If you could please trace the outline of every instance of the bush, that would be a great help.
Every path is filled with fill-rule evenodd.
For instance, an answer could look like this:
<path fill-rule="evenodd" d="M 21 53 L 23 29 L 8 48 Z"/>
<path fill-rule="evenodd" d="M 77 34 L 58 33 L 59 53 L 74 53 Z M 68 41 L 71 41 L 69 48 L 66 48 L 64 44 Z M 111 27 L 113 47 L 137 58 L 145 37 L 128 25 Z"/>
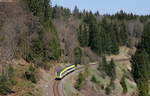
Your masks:
<path fill-rule="evenodd" d="M 127 93 L 128 89 L 127 91 L 127 86 L 125 81 L 125 77 L 123 76 L 120 82 L 121 85 L 123 89 L 123 93 Z"/>
<path fill-rule="evenodd" d="M 107 75 L 111 77 L 111 80 L 115 80 L 116 78 L 116 66 L 113 59 L 112 58 L 108 67 L 108 71 L 109 70 L 107 74 L 109 74 Z"/>
<path fill-rule="evenodd" d="M 35 67 L 34 68 L 32 64 L 27 71 L 25 73 L 25 78 L 33 83 L 37 83 L 38 81 L 38 77 L 36 72 L 36 68 Z"/>
<path fill-rule="evenodd" d="M 42 68 L 48 71 L 50 69 L 51 65 L 50 63 L 42 61 L 44 62 L 41 64 L 41 66 Z"/>
<path fill-rule="evenodd" d="M 9 94 L 13 92 L 8 86 L 9 85 L 3 84 L 1 82 L 0 89 L 0 95 L 5 95 Z"/>
<path fill-rule="evenodd" d="M 139 92 L 138 96 L 150 96 L 149 94 L 149 90 L 148 86 L 149 86 L 147 82 L 147 80 L 142 79 L 144 80 L 140 79 L 137 81 L 137 87 L 138 85 Z"/>
<path fill-rule="evenodd" d="M 102 58 L 102 61 L 100 61 L 97 69 L 98 69 L 98 71 L 105 73 L 107 73 L 103 75 L 105 75 L 108 74 L 110 70 L 109 71 L 109 66 L 107 65 L 109 65 L 107 61 L 106 62 L 106 57 L 104 55 Z"/>
<path fill-rule="evenodd" d="M 82 52 L 81 48 L 77 47 L 74 49 L 75 61 L 75 65 L 78 66 L 76 65 L 81 63 L 81 61 Z"/>
<path fill-rule="evenodd" d="M 79 90 L 80 90 L 84 80 L 85 80 L 85 78 L 83 74 L 84 73 L 80 73 L 78 77 L 77 82 L 75 86 L 76 89 Z"/>
<path fill-rule="evenodd" d="M 108 86 L 105 90 L 105 92 L 108 96 L 111 92 L 111 90 Z"/>
<path fill-rule="evenodd" d="M 115 86 L 114 87 L 114 82 L 111 80 L 110 84 L 106 87 L 105 92 L 108 96 L 114 88 Z"/>
<path fill-rule="evenodd" d="M 9 64 L 8 69 L 7 67 L 4 73 L 1 74 L 3 75 L 0 75 L 0 95 L 6 95 L 12 93 L 14 92 L 11 90 L 11 88 L 12 86 L 16 84 L 16 81 L 13 80 L 14 75 L 15 77 L 15 72 L 14 68 L 10 65 Z"/>
<path fill-rule="evenodd" d="M 95 83 L 99 83 L 99 82 L 94 75 L 93 77 L 92 75 L 91 81 Z"/>

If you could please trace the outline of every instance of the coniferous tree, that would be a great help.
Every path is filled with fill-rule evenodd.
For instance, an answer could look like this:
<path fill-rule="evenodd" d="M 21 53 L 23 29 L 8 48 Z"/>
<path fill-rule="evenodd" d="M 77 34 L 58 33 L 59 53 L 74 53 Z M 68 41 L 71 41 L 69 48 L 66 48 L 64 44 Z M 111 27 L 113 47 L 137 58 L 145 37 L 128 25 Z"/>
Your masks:
<path fill-rule="evenodd" d="M 127 43 L 127 38 L 128 40 L 127 35 L 126 27 L 124 23 L 121 23 L 120 26 L 120 37 L 121 41 L 120 39 L 120 45 L 126 45 Z"/>
<path fill-rule="evenodd" d="M 97 20 L 96 15 L 95 15 L 91 12 L 84 12 L 83 19 L 81 25 L 79 27 L 79 38 L 80 45 L 86 47 L 84 46 L 90 47 L 93 51 L 99 55 L 108 54 L 118 54 L 119 52 L 119 46 L 127 45 L 128 40 L 128 36 L 125 24 L 123 21 L 119 21 L 116 19 L 117 20 L 112 20 L 110 15 L 106 16 L 101 20 L 98 23 Z M 84 25 L 88 26 L 88 32 L 87 30 L 85 31 L 83 30 L 87 29 L 87 28 L 82 26 L 86 26 Z M 123 11 L 121 17 L 122 17 L 124 13 Z"/>
<path fill-rule="evenodd" d="M 132 59 L 133 61 L 132 60 L 133 68 L 132 66 L 133 70 L 132 70 L 134 78 L 137 83 L 139 90 L 139 96 L 148 96 L 148 82 L 149 72 L 149 68 L 148 66 L 150 63 L 148 54 L 144 51 L 140 50 L 138 50 L 135 54 Z"/>
<path fill-rule="evenodd" d="M 79 34 L 77 35 L 79 35 L 78 38 L 81 46 L 86 47 L 84 46 L 88 46 L 89 42 L 89 26 L 85 23 L 84 23 L 80 25 L 78 31 Z"/>
<path fill-rule="evenodd" d="M 59 42 L 58 35 L 54 26 L 51 20 L 51 9 L 50 0 L 26 0 L 27 8 L 28 8 L 30 12 L 32 12 L 34 16 L 38 18 L 36 22 L 28 28 L 32 29 L 31 30 L 30 34 L 34 32 L 31 31 L 34 30 L 36 31 L 33 33 L 38 34 L 34 37 L 36 38 L 31 38 L 30 42 L 33 43 L 29 45 L 29 52 L 24 54 L 26 54 L 26 59 L 31 62 L 37 64 L 39 66 L 44 67 L 46 62 L 50 60 L 51 59 L 55 60 L 59 58 L 60 54 L 60 47 Z M 52 37 L 51 40 L 48 40 L 48 37 L 46 36 L 48 32 L 51 32 Z M 46 41 L 47 40 L 49 41 Z"/>
<path fill-rule="evenodd" d="M 114 40 L 112 40 L 111 47 L 110 49 L 112 54 L 119 54 L 119 47 L 118 43 Z"/>
<path fill-rule="evenodd" d="M 132 65 L 133 63 L 132 68 L 133 70 L 132 71 L 134 78 L 137 83 L 137 85 L 139 89 L 139 96 L 149 96 L 148 93 L 148 81 L 150 78 L 150 54 L 149 56 L 150 48 L 150 42 L 146 42 L 149 41 L 150 41 L 150 27 L 149 29 L 150 23 L 146 24 L 148 25 L 145 25 L 144 29 L 144 33 L 143 33 L 141 41 L 138 46 L 135 55 L 132 56 Z"/>
<path fill-rule="evenodd" d="M 91 13 L 93 12 L 90 12 L 88 17 L 89 21 L 88 20 L 89 28 L 89 35 L 90 33 L 89 42 L 89 46 L 94 47 L 95 47 L 95 43 L 96 39 L 94 38 L 98 35 L 96 34 L 97 32 L 97 24 L 95 16 Z"/>
<path fill-rule="evenodd" d="M 75 59 L 75 64 L 76 66 L 81 63 L 81 60 L 82 52 L 81 48 L 77 47 L 74 49 L 74 53 L 75 57 L 74 55 Z"/>
<path fill-rule="evenodd" d="M 123 89 L 123 93 L 127 93 L 128 89 L 126 84 L 126 80 L 125 76 L 123 76 L 120 82 L 121 85 Z"/>
<path fill-rule="evenodd" d="M 116 24 L 114 24 L 111 20 L 110 31 L 109 35 L 111 43 L 110 46 L 110 50 L 111 54 L 119 54 L 119 45 L 117 41 L 116 31 L 117 32 Z"/>
<path fill-rule="evenodd" d="M 73 11 L 74 16 L 77 17 L 78 17 L 79 13 L 79 10 L 77 6 L 76 5 Z"/>
<path fill-rule="evenodd" d="M 103 55 L 102 60 L 99 64 L 98 69 L 100 71 L 104 71 L 106 74 L 108 72 L 107 67 L 108 67 L 108 63 L 107 63 L 105 55 L 104 57 Z"/>
<path fill-rule="evenodd" d="M 50 20 L 52 10 L 50 6 L 50 0 L 27 0 L 24 2 L 27 2 L 28 7 L 31 12 L 32 12 L 34 16 L 38 16 L 40 19 L 40 21 L 43 21 L 41 22 Z"/>
<path fill-rule="evenodd" d="M 141 42 L 138 47 L 138 49 L 140 49 L 144 50 L 148 53 L 150 53 L 150 23 L 149 23 L 145 25 L 144 28 L 144 29 Z"/>
<path fill-rule="evenodd" d="M 150 62 L 149 63 L 150 59 L 149 61 L 149 56 L 146 52 L 142 50 L 138 50 L 132 58 L 133 68 L 133 70 L 132 70 L 135 80 L 137 80 L 141 78 L 148 80 L 148 74 L 149 76 L 148 69 L 149 71 L 148 66 Z"/>
<path fill-rule="evenodd" d="M 116 66 L 113 59 L 112 58 L 109 64 L 109 68 L 108 66 L 109 70 L 109 73 L 108 74 L 111 78 L 111 80 L 115 80 L 116 78 Z"/>

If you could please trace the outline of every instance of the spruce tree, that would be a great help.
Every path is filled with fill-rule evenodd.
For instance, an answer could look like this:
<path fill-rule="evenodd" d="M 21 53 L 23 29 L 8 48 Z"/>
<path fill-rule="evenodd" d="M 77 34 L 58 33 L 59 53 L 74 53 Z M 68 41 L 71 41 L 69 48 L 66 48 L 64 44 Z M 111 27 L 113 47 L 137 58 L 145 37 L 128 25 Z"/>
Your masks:
<path fill-rule="evenodd" d="M 128 39 L 127 36 L 128 38 L 127 34 L 126 27 L 124 23 L 121 23 L 120 26 L 120 40 L 121 38 L 120 43 L 122 45 L 126 45 L 128 40 L 126 39 Z"/>
<path fill-rule="evenodd" d="M 132 70 L 135 80 L 139 80 L 141 78 L 147 80 L 148 80 L 149 72 L 149 63 L 150 65 L 149 55 L 143 50 L 138 50 L 132 58 L 133 68 L 133 70 Z"/>
<path fill-rule="evenodd" d="M 74 58 L 75 56 L 74 61 L 75 59 L 75 64 L 76 66 L 81 63 L 82 52 L 81 48 L 77 47 L 74 49 Z"/>
<path fill-rule="evenodd" d="M 133 62 L 132 60 L 133 67 L 131 68 L 133 68 L 132 73 L 133 71 L 133 75 L 138 87 L 139 91 L 139 96 L 149 96 L 148 93 L 148 89 L 149 91 L 148 87 L 148 83 L 149 77 L 148 79 L 149 75 L 149 67 L 148 67 L 150 63 L 149 59 L 149 55 L 144 51 L 142 50 L 138 50 L 132 58 Z"/>
<path fill-rule="evenodd" d="M 78 17 L 79 13 L 79 10 L 77 6 L 76 5 L 73 11 L 74 16 L 77 17 Z"/>
<path fill-rule="evenodd" d="M 88 46 L 89 42 L 89 26 L 85 23 L 84 23 L 80 25 L 78 31 L 78 38 L 81 46 L 84 47 Z"/>
<path fill-rule="evenodd" d="M 150 53 L 150 23 L 149 23 L 145 25 L 144 28 L 144 29 L 141 42 L 140 43 L 138 46 L 138 49 L 140 49 L 144 50 L 148 53 Z"/>
<path fill-rule="evenodd" d="M 149 23 L 144 26 L 144 30 L 141 41 L 138 46 L 135 55 L 132 56 L 132 66 L 133 64 L 132 69 L 133 69 L 132 71 L 134 78 L 137 83 L 137 85 L 139 89 L 139 96 L 149 96 L 148 93 L 148 81 L 150 78 L 150 54 L 149 56 L 150 48 L 150 42 L 147 41 L 150 41 L 150 27 L 149 29 L 150 23 Z"/>
<path fill-rule="evenodd" d="M 108 64 L 106 60 L 106 57 L 104 55 L 102 58 L 102 61 L 99 63 L 98 70 L 101 71 L 105 72 L 106 74 L 110 71 L 106 69 L 108 69 Z"/>
<path fill-rule="evenodd" d="M 111 80 L 115 80 L 116 78 L 116 66 L 113 59 L 110 60 L 112 61 L 110 61 L 108 69 L 109 71 L 108 75 L 111 77 Z"/>

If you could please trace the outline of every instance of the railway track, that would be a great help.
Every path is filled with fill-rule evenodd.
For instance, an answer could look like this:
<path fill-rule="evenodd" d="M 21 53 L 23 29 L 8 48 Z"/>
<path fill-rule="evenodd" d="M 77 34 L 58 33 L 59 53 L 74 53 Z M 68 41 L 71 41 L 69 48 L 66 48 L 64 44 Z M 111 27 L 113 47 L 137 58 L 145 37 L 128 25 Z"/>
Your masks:
<path fill-rule="evenodd" d="M 53 95 L 56 96 L 64 96 L 64 93 L 62 91 L 60 94 L 59 88 L 59 84 L 60 84 L 62 80 L 55 80 L 53 86 Z M 79 73 L 81 70 L 82 72 L 82 69 L 86 68 L 83 66 L 81 66 L 77 68 L 74 72 Z M 93 63 L 90 63 L 90 66 L 93 66 L 97 65 L 97 62 Z M 73 72 L 72 71 L 72 73 L 73 73 Z M 67 76 L 66 75 L 66 77 L 67 77 Z M 64 78 L 65 80 L 65 77 Z"/>
<path fill-rule="evenodd" d="M 55 81 L 53 86 L 53 90 L 54 96 L 61 96 L 59 90 L 59 85 L 60 81 L 56 80 Z"/>
<path fill-rule="evenodd" d="M 61 83 L 61 79 L 59 82 L 59 80 L 55 80 L 53 87 L 53 90 L 54 96 L 64 96 L 64 94 L 62 91 L 62 95 L 59 91 L 59 84 Z M 113 60 L 117 62 L 121 62 L 126 61 L 131 59 L 129 58 L 124 58 L 126 59 L 121 59 Z M 81 66 L 77 68 L 74 72 L 78 71 L 77 72 L 83 71 L 81 70 L 85 68 L 85 66 Z M 97 62 L 93 62 L 95 63 L 91 63 L 88 65 L 93 66 L 95 66 L 99 63 Z M 64 76 L 64 78 L 65 78 L 65 77 Z"/>

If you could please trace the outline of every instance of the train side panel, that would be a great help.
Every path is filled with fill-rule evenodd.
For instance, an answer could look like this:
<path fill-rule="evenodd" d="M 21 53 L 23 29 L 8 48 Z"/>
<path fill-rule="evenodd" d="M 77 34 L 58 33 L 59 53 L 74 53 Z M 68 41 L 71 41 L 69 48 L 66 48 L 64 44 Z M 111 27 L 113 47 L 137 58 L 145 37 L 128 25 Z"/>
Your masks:
<path fill-rule="evenodd" d="M 65 68 L 61 71 L 60 72 L 56 72 L 56 79 L 58 80 L 59 78 L 59 80 L 63 78 L 63 77 L 76 69 L 76 66 L 74 65 L 70 65 L 72 66 L 69 66 Z"/>

